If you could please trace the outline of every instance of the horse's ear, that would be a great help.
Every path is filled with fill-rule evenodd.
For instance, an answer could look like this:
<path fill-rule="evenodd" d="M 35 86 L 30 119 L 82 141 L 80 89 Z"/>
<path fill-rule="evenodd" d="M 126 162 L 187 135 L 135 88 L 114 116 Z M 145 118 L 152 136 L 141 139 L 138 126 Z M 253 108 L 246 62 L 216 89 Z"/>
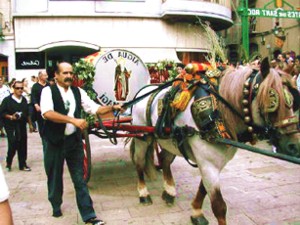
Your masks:
<path fill-rule="evenodd" d="M 260 68 L 262 77 L 264 78 L 269 74 L 270 70 L 270 66 L 268 57 L 266 57 L 262 60 L 261 65 L 261 67 Z"/>

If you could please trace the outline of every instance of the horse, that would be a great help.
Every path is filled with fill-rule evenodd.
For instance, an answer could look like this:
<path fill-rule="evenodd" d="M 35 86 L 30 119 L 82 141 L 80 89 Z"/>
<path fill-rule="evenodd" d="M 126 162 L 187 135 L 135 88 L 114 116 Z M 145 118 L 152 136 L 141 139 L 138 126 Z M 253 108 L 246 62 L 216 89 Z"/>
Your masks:
<path fill-rule="evenodd" d="M 192 202 L 192 211 L 191 220 L 193 224 L 204 225 L 209 223 L 202 212 L 202 204 L 207 194 L 210 199 L 211 207 L 219 225 L 226 225 L 226 216 L 227 206 L 222 196 L 220 184 L 220 172 L 235 155 L 237 148 L 228 144 L 216 142 L 215 132 L 207 136 L 208 131 L 201 124 L 205 118 L 200 114 L 205 101 L 197 101 L 196 97 L 192 96 L 185 110 L 177 112 L 168 131 L 161 135 L 154 133 L 148 133 L 143 137 L 134 137 L 130 143 L 130 154 L 138 175 L 137 187 L 141 204 L 147 205 L 153 203 L 144 178 L 145 174 L 154 179 L 157 171 L 153 161 L 153 144 L 157 143 L 161 148 L 160 157 L 162 164 L 164 187 L 162 197 L 167 204 L 173 204 L 176 193 L 175 182 L 173 178 L 170 166 L 176 156 L 184 157 L 190 164 L 198 167 L 201 179 L 196 195 Z M 238 142 L 250 142 L 255 145 L 255 135 L 262 139 L 267 139 L 280 151 L 287 151 L 300 157 L 300 137 L 298 125 L 299 121 L 295 114 L 296 98 L 299 102 L 299 94 L 293 97 L 289 78 L 270 67 L 268 59 L 261 61 L 260 71 L 256 72 L 250 65 L 223 71 L 217 87 L 213 99 L 222 99 L 215 102 L 217 106 L 213 111 L 217 111 L 217 116 L 210 118 L 213 114 L 208 115 L 213 124 L 220 123 L 226 128 L 225 137 Z M 157 90 L 157 86 L 148 85 L 139 91 L 135 99 L 143 96 L 138 103 L 132 106 L 132 124 L 142 126 L 156 125 L 162 114 L 160 102 L 170 94 L 172 86 Z M 256 134 L 263 130 L 261 136 Z M 178 136 L 175 132 L 184 134 Z M 204 89 L 207 94 L 209 89 Z M 161 130 L 167 130 L 167 126 Z M 244 137 L 252 137 L 250 140 Z M 156 94 L 147 95 L 151 92 Z M 212 96 L 211 92 L 208 97 Z"/>

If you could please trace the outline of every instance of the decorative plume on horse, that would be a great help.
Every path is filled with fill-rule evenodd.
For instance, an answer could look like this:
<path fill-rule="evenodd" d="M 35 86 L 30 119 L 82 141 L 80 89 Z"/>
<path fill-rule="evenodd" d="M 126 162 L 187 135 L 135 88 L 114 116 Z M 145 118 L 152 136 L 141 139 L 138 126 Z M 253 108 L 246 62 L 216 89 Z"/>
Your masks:
<path fill-rule="evenodd" d="M 193 224 L 209 224 L 202 213 L 202 205 L 205 195 L 209 196 L 213 212 L 220 225 L 226 224 L 226 204 L 222 197 L 220 186 L 220 173 L 225 166 L 233 157 L 236 152 L 237 148 L 226 143 L 222 144 L 216 141 L 224 138 L 242 142 L 250 142 L 254 144 L 258 138 L 267 138 L 276 147 L 277 151 L 300 157 L 300 136 L 298 127 L 299 121 L 294 112 L 299 108 L 299 93 L 294 91 L 288 76 L 280 75 L 276 70 L 271 69 L 267 58 L 261 63 L 261 71 L 253 70 L 250 66 L 242 67 L 225 71 L 218 86 L 212 83 L 212 79 L 206 75 L 197 71 L 191 71 L 200 78 L 195 80 L 191 79 L 188 84 L 179 82 L 176 86 L 157 90 L 154 94 L 143 99 L 132 107 L 132 124 L 137 125 L 150 126 L 154 125 L 157 133 L 148 135 L 142 138 L 134 138 L 130 145 L 132 159 L 136 166 L 138 177 L 138 190 L 141 203 L 148 204 L 152 203 L 144 178 L 144 173 L 150 176 L 155 176 L 155 168 L 151 161 L 153 157 L 153 143 L 157 142 L 163 150 L 161 153 L 164 183 L 163 199 L 168 203 L 173 203 L 176 194 L 175 183 L 170 169 L 170 165 L 176 155 L 185 157 L 191 164 L 195 164 L 198 168 L 202 179 L 199 185 L 195 199 L 192 203 L 193 213 L 191 217 Z M 182 85 L 187 85 L 187 90 L 192 92 L 190 100 L 183 111 L 170 107 L 182 93 L 173 90 Z M 158 86 L 147 86 L 138 93 L 137 98 L 156 89 Z M 164 132 L 165 126 L 170 127 L 171 131 L 167 133 Z"/>

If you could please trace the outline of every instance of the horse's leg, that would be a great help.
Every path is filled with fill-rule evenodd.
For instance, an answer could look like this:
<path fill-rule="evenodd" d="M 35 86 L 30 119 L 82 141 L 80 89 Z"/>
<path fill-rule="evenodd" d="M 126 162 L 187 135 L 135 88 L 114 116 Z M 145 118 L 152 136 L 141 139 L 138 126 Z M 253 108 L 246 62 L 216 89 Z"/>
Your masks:
<path fill-rule="evenodd" d="M 148 150 L 152 147 L 151 144 L 152 142 L 147 139 L 148 140 L 133 139 L 133 140 L 130 147 L 131 155 L 133 161 L 136 167 L 137 172 L 138 176 L 138 182 L 137 187 L 139 194 L 140 203 L 147 205 L 152 204 L 152 201 L 145 182 L 144 174 L 147 164 L 147 160 L 150 160 L 146 156 Z M 151 179 L 152 178 L 154 174 L 147 172 Z"/>
<path fill-rule="evenodd" d="M 202 211 L 202 207 L 204 199 L 207 193 L 202 180 L 201 180 L 196 196 L 192 203 L 193 211 L 193 213 L 191 217 L 192 223 L 195 225 L 205 225 L 209 224 L 207 220 L 204 216 Z"/>
<path fill-rule="evenodd" d="M 161 170 L 162 168 L 162 161 L 160 152 L 161 150 L 160 151 L 159 146 L 157 142 L 156 142 L 152 144 L 154 145 L 153 146 L 155 151 L 154 155 L 155 154 L 157 158 L 157 163 L 156 168 L 157 170 Z"/>
<path fill-rule="evenodd" d="M 162 167 L 164 182 L 164 190 L 162 194 L 162 198 L 168 205 L 172 205 L 174 202 L 174 201 L 176 194 L 175 184 L 171 170 L 170 164 L 174 161 L 175 157 L 175 155 L 163 149 L 162 150 L 159 155 L 160 159 L 161 159 Z"/>
<path fill-rule="evenodd" d="M 205 166 L 201 164 L 202 178 L 203 184 L 206 190 L 211 202 L 212 211 L 217 219 L 219 225 L 226 225 L 226 217 L 227 207 L 225 202 L 222 196 L 220 188 L 220 173 L 221 169 L 217 168 L 215 165 L 210 164 Z"/>
<path fill-rule="evenodd" d="M 220 188 L 217 188 L 213 193 L 211 196 L 211 203 L 213 212 L 217 219 L 219 225 L 226 225 L 226 217 L 227 207 L 225 202 L 222 196 Z"/>

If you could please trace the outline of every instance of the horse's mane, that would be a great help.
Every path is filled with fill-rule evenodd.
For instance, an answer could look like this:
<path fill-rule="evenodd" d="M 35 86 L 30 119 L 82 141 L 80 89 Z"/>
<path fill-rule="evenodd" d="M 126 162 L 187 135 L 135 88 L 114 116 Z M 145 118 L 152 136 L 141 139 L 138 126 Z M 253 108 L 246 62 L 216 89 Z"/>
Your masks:
<path fill-rule="evenodd" d="M 219 90 L 220 95 L 242 115 L 243 115 L 243 109 L 244 107 L 242 103 L 243 99 L 243 94 L 244 84 L 246 80 L 251 74 L 253 70 L 249 67 L 241 67 L 237 69 L 231 69 L 224 71 L 224 75 L 221 80 Z M 269 98 L 269 89 L 271 88 L 275 89 L 279 96 L 279 107 L 276 113 L 278 116 L 277 120 L 281 120 L 285 118 L 280 118 L 280 115 L 284 115 L 285 105 L 284 99 L 283 86 L 282 81 L 290 82 L 290 78 L 288 74 L 280 74 L 274 69 L 270 69 L 270 74 L 264 79 L 260 85 L 256 98 L 257 106 L 257 110 L 264 115 L 264 122 L 268 120 L 269 113 L 267 113 L 268 102 Z M 226 127 L 230 133 L 234 137 L 232 138 L 237 138 L 237 133 L 246 129 L 246 126 L 242 119 L 239 117 L 226 106 L 219 101 L 218 107 L 221 115 Z"/>
<path fill-rule="evenodd" d="M 251 67 L 240 67 L 237 69 L 229 69 L 224 71 L 224 75 L 221 80 L 219 90 L 220 95 L 231 105 L 242 115 L 243 105 L 242 106 L 244 84 L 247 78 L 251 75 L 252 71 Z M 219 102 L 219 110 L 221 114 L 224 121 L 225 125 L 232 136 L 236 139 L 236 135 L 238 131 L 244 129 L 244 124 L 238 116 L 234 113 L 225 105 Z"/>

